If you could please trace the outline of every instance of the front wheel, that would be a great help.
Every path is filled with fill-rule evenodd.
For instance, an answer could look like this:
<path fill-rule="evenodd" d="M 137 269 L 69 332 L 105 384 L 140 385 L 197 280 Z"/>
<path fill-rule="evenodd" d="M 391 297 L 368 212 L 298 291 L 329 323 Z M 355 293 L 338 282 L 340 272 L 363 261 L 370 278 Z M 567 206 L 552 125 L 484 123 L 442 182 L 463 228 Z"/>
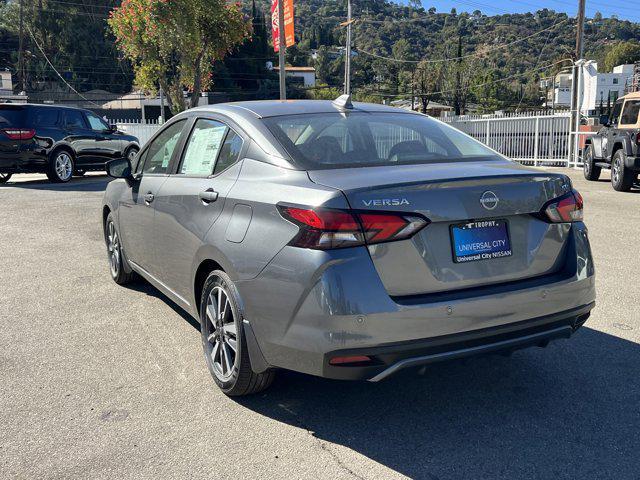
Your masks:
<path fill-rule="evenodd" d="M 630 190 L 635 179 L 635 173 L 625 167 L 625 154 L 621 148 L 615 152 L 612 161 L 612 168 L 611 175 L 612 185 L 615 190 L 625 192 Z"/>
<path fill-rule="evenodd" d="M 589 145 L 586 149 L 583 160 L 583 171 L 585 179 L 592 181 L 596 181 L 600 178 L 601 172 L 601 167 L 595 166 L 595 162 L 593 152 L 593 146 Z"/>
<path fill-rule="evenodd" d="M 74 169 L 74 160 L 72 155 L 69 151 L 63 150 L 59 150 L 54 153 L 50 162 L 48 171 L 47 172 L 47 176 L 52 183 L 65 183 L 70 181 L 73 175 Z"/>
<path fill-rule="evenodd" d="M 12 176 L 12 174 L 10 173 L 0 173 L 0 184 L 4 184 L 8 182 Z"/>
<path fill-rule="evenodd" d="M 201 334 L 206 364 L 215 382 L 224 393 L 230 396 L 240 396 L 255 393 L 267 388 L 273 380 L 274 374 L 271 370 L 257 375 L 252 369 L 246 341 L 244 334 L 239 294 L 234 284 L 225 272 L 217 270 L 210 273 L 204 284 L 200 305 Z"/>

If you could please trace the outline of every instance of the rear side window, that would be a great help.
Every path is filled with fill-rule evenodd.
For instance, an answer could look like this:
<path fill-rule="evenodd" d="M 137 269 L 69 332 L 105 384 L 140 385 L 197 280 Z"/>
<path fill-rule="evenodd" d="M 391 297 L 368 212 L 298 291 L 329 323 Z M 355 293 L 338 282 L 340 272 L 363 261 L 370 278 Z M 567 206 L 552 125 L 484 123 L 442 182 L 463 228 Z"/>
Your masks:
<path fill-rule="evenodd" d="M 185 124 L 185 120 L 180 120 L 170 125 L 155 138 L 149 146 L 145 154 L 143 173 L 156 173 L 163 174 L 167 172 L 172 156 L 181 134 L 183 128 Z"/>
<path fill-rule="evenodd" d="M 21 127 L 27 126 L 24 124 L 25 118 L 25 110 L 20 107 L 0 106 L 0 128 L 10 127 L 14 126 Z"/>
<path fill-rule="evenodd" d="M 198 119 L 192 131 L 184 153 L 181 165 L 178 171 L 179 174 L 190 175 L 208 176 L 211 175 L 228 127 L 221 122 L 205 119 Z"/>
<path fill-rule="evenodd" d="M 32 120 L 32 124 L 37 127 L 53 127 L 58 124 L 59 114 L 59 110 L 54 108 L 36 108 L 31 115 Z"/>
<path fill-rule="evenodd" d="M 640 100 L 628 100 L 625 104 L 620 120 L 620 124 L 629 125 L 634 125 L 638 122 L 640 111 Z"/>
<path fill-rule="evenodd" d="M 214 174 L 220 173 L 235 163 L 239 158 L 243 143 L 243 139 L 237 133 L 230 129 L 229 130 L 222 147 L 214 170 Z"/>
<path fill-rule="evenodd" d="M 622 108 L 622 101 L 619 101 L 615 103 L 611 116 L 611 123 L 617 124 L 619 119 Z"/>
<path fill-rule="evenodd" d="M 74 110 L 65 110 L 63 115 L 64 119 L 64 126 L 70 128 L 80 128 L 78 129 L 86 128 L 83 117 L 82 112 Z"/>

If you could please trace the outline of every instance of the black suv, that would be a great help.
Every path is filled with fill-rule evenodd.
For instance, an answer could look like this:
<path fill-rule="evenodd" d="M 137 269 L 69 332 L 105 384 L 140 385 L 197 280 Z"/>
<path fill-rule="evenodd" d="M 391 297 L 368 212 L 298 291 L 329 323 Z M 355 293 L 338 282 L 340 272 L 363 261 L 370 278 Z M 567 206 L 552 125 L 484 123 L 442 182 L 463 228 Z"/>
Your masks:
<path fill-rule="evenodd" d="M 610 118 L 605 115 L 600 118 L 600 122 L 604 127 L 594 136 L 586 140 L 584 156 L 584 175 L 587 180 L 595 181 L 599 179 L 602 168 L 611 169 L 612 186 L 616 191 L 630 191 L 640 172 L 640 92 L 634 92 L 627 95 L 616 101 Z"/>
<path fill-rule="evenodd" d="M 51 182 L 67 182 L 75 175 L 83 175 L 86 171 L 105 170 L 105 163 L 110 160 L 126 157 L 133 159 L 139 150 L 138 138 L 120 132 L 91 111 L 68 107 L 28 104 L 0 104 L 0 183 L 6 183 L 13 173 L 46 173 Z"/>

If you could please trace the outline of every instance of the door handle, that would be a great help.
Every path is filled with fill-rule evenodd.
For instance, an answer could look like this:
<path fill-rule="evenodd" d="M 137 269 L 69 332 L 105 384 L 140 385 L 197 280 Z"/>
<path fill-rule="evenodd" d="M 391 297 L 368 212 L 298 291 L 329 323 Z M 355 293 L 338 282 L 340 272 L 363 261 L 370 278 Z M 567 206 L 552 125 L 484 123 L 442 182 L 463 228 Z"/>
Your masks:
<path fill-rule="evenodd" d="M 218 198 L 218 192 L 217 192 L 210 188 L 206 190 L 199 193 L 199 197 L 203 202 L 209 204 L 207 203 L 215 202 Z"/>
<path fill-rule="evenodd" d="M 153 193 L 149 192 L 144 196 L 144 200 L 147 205 L 148 205 L 153 202 L 155 197 Z"/>

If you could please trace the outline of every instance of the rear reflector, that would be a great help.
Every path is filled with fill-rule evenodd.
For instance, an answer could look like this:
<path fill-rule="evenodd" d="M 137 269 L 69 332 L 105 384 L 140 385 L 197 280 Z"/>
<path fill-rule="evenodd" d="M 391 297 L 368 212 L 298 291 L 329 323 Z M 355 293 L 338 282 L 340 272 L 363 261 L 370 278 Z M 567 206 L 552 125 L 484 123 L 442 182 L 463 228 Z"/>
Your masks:
<path fill-rule="evenodd" d="M 290 245 L 306 248 L 319 249 L 329 249 L 340 248 L 394 241 L 409 238 L 430 222 L 421 216 L 398 213 L 363 213 L 339 210 L 303 208 L 279 205 L 278 207 L 283 217 L 295 224 L 300 228 L 298 235 L 291 241 Z"/>
<path fill-rule="evenodd" d="M 360 355 L 358 356 L 353 356 L 335 357 L 330 360 L 328 364 L 335 365 L 340 365 L 359 364 L 371 362 L 371 358 L 367 356 Z"/>
<path fill-rule="evenodd" d="M 555 223 L 563 223 L 583 221 L 583 207 L 584 205 L 582 197 L 576 190 L 573 190 L 569 193 L 552 201 L 545 207 L 544 212 L 549 219 L 550 220 Z"/>
<path fill-rule="evenodd" d="M 36 133 L 34 129 L 28 129 L 11 128 L 5 129 L 0 130 L 3 133 L 8 137 L 13 140 L 26 140 L 30 139 L 34 137 Z"/>

